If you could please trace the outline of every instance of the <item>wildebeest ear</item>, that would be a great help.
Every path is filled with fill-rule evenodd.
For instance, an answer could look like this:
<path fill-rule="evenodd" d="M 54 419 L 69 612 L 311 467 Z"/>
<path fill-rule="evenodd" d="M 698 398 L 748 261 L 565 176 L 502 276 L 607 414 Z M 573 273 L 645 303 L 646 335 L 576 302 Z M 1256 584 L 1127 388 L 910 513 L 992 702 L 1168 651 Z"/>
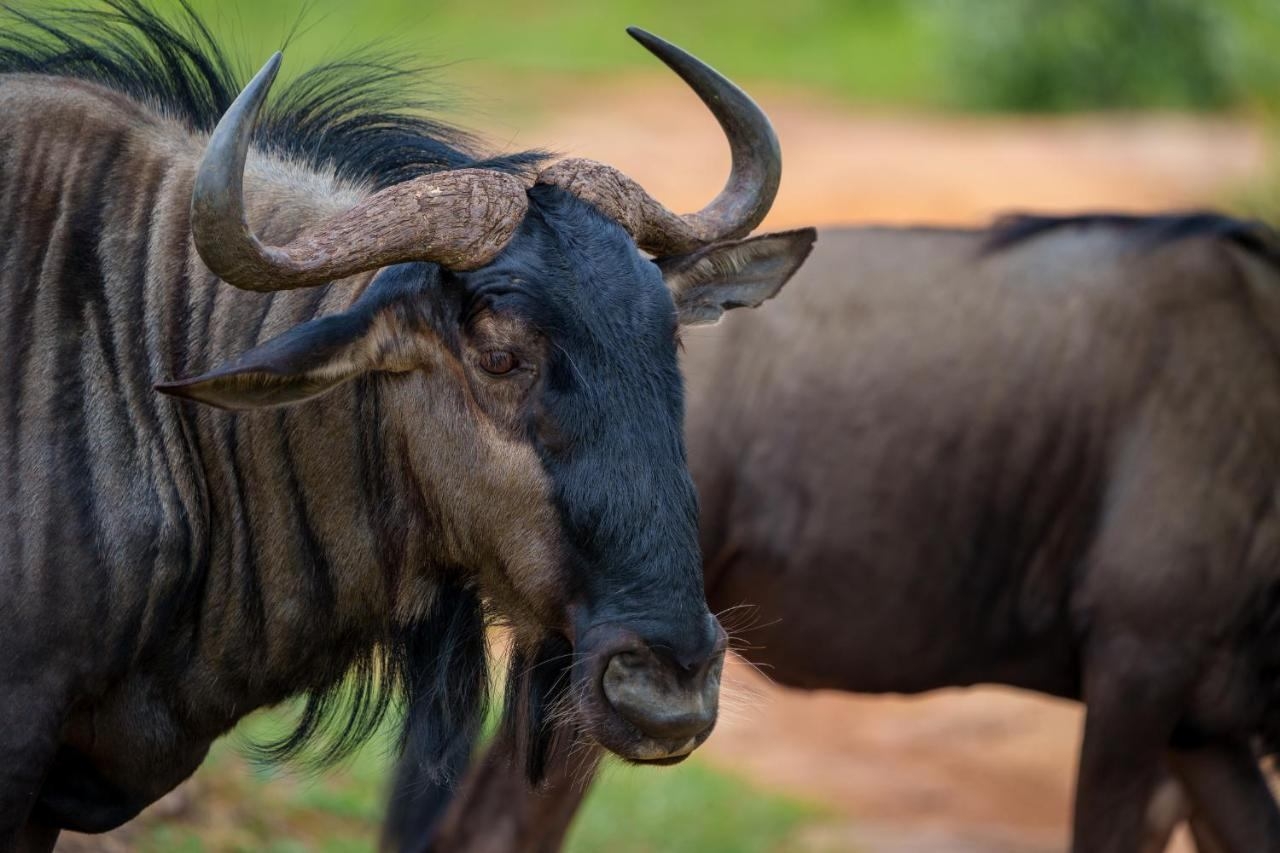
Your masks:
<path fill-rule="evenodd" d="M 286 405 L 316 397 L 359 375 L 373 371 L 404 371 L 425 365 L 438 350 L 437 337 L 420 323 L 409 323 L 394 304 L 373 312 L 358 309 L 306 322 L 244 353 L 237 359 L 198 377 L 156 384 L 156 390 L 228 410 L 248 410 Z"/>
<path fill-rule="evenodd" d="M 811 227 L 791 231 L 772 233 L 732 242 L 717 243 L 687 255 L 662 259 L 657 261 L 676 303 L 680 325 L 695 325 L 715 323 L 726 310 L 739 307 L 755 307 L 775 295 L 799 268 L 809 254 L 816 239 L 816 230 Z"/>

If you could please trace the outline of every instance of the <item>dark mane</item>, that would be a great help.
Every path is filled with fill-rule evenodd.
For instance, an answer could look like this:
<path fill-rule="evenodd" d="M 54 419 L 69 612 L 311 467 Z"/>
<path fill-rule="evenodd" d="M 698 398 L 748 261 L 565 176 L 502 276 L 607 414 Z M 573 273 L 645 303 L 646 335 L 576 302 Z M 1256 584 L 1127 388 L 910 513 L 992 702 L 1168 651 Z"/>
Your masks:
<path fill-rule="evenodd" d="M 1158 215 L 1135 215 L 1104 213 L 1064 216 L 1013 215 L 998 220 L 990 229 L 983 252 L 994 253 L 1008 249 L 1051 232 L 1069 228 L 1113 228 L 1125 231 L 1139 248 L 1150 249 L 1188 238 L 1205 237 L 1222 240 L 1280 264 L 1280 236 L 1267 224 L 1258 220 L 1245 220 L 1210 211 L 1190 211 Z"/>
<path fill-rule="evenodd" d="M 517 173 L 533 169 L 547 156 L 536 150 L 499 156 L 486 155 L 471 135 L 424 115 L 432 100 L 420 93 L 421 71 L 400 59 L 365 51 L 314 67 L 272 93 L 256 132 L 257 143 L 320 168 L 333 167 L 341 177 L 384 187 L 428 172 L 476 166 Z M 169 21 L 138 0 L 93 0 L 91 7 L 33 11 L 4 5 L 0 9 L 0 73 L 34 73 L 92 81 L 158 107 L 196 131 L 210 132 L 250 76 L 218 44 L 202 19 L 182 0 L 180 13 Z"/>

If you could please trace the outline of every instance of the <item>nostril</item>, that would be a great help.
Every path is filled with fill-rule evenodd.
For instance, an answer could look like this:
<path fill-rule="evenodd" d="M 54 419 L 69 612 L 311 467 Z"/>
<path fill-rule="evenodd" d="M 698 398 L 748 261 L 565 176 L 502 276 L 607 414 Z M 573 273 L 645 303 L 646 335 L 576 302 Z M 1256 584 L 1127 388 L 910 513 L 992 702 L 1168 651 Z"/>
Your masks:
<path fill-rule="evenodd" d="M 678 667 L 686 673 L 693 673 L 705 662 L 706 658 L 700 655 L 687 654 L 675 656 L 675 661 Z"/>
<path fill-rule="evenodd" d="M 727 638 L 721 629 L 714 633 L 710 633 L 698 642 L 678 645 L 662 643 L 652 643 L 650 649 L 674 668 L 686 674 L 693 674 L 713 668 L 723 658 L 727 645 Z"/>
<path fill-rule="evenodd" d="M 723 665 L 725 652 L 723 648 L 715 648 L 709 655 L 705 653 L 682 655 L 673 657 L 674 662 L 683 673 L 688 674 L 718 672 Z"/>

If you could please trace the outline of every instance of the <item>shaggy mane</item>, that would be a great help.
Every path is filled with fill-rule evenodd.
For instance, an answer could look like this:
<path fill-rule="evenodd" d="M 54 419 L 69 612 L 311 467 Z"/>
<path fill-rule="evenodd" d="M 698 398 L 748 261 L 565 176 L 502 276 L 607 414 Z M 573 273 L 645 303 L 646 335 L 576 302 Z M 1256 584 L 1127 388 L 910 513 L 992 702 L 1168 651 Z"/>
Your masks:
<path fill-rule="evenodd" d="M 332 168 L 342 178 L 382 188 L 430 172 L 474 166 L 520 174 L 535 169 L 547 156 L 545 152 L 529 151 L 497 156 L 484 153 L 474 136 L 424 114 L 434 103 L 420 90 L 424 69 L 407 63 L 403 57 L 379 55 L 367 50 L 309 69 L 290 82 L 276 85 L 255 130 L 254 143 L 318 168 Z M 7 4 L 0 6 L 0 73 L 34 73 L 95 82 L 158 108 L 198 132 L 211 132 L 251 75 L 217 43 L 208 26 L 184 0 L 171 21 L 139 0 L 91 0 L 86 8 L 29 9 Z"/>

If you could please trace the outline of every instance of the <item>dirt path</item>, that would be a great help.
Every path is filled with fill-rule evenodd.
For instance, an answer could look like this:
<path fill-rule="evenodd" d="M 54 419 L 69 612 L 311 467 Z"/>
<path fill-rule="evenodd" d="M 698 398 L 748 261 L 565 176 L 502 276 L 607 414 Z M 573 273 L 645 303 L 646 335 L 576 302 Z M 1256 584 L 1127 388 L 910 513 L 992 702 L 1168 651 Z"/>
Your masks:
<path fill-rule="evenodd" d="M 705 749 L 714 762 L 745 773 L 760 785 L 818 800 L 842 817 L 812 828 L 799 843 L 799 850 L 887 853 L 1041 853 L 1065 850 L 1072 779 L 1082 717 L 1074 704 L 996 688 L 944 691 L 923 698 L 859 697 L 833 693 L 805 694 L 772 688 L 740 666 L 731 683 L 759 697 L 724 721 Z M 1088 209 L 1155 210 L 1219 203 L 1265 173 L 1268 158 L 1262 135 L 1238 124 L 1173 117 L 1087 118 L 1032 120 L 859 115 L 808 99 L 768 93 L 760 101 L 775 121 L 787 161 L 783 186 L 767 227 L 844 223 L 975 223 L 1012 210 L 1073 211 Z M 526 135 L 560 151 L 611 161 L 677 209 L 696 209 L 719 189 L 729 161 L 712 122 L 692 98 L 652 83 L 636 82 L 604 92 L 583 92 L 558 104 L 555 121 Z"/>
<path fill-rule="evenodd" d="M 1072 705 L 995 689 L 944 692 L 922 699 L 856 697 L 833 694 L 803 695 L 770 688 L 738 672 L 733 681 L 758 693 L 751 707 L 726 720 L 705 749 L 713 761 L 746 773 L 760 784 L 827 803 L 836 817 L 807 833 L 798 849 L 874 853 L 1034 853 L 1064 849 L 1071 779 L 1080 714 Z M 1238 124 L 1171 117 L 1123 119 L 995 120 L 855 114 L 804 96 L 767 91 L 760 101 L 776 122 L 787 160 L 783 187 L 768 227 L 849 222 L 978 223 L 1007 210 L 1154 209 L 1191 206 L 1215 200 L 1263 173 L 1267 156 L 1261 134 Z M 727 171 L 727 153 L 710 118 L 693 99 L 663 77 L 600 88 L 565 90 L 545 112 L 552 120 L 536 125 L 488 121 L 484 131 L 510 147 L 539 146 L 616 164 L 677 210 L 698 208 L 718 190 Z M 502 115 L 505 106 L 497 101 L 487 111 Z"/>
<path fill-rule="evenodd" d="M 1074 704 L 996 688 L 939 691 L 926 697 L 858 697 L 831 692 L 808 694 L 777 689 L 739 668 L 730 682 L 731 690 L 745 684 L 761 697 L 757 708 L 727 718 L 704 749 L 714 762 L 746 773 L 758 784 L 820 802 L 840 817 L 807 831 L 799 849 L 809 851 L 859 850 L 868 853 L 991 851 L 995 853 L 1046 853 L 1065 849 L 1070 786 L 1079 736 L 1080 713 Z"/>
<path fill-rule="evenodd" d="M 860 222 L 968 224 L 1011 210 L 1072 211 L 1096 209 L 1156 210 L 1218 201 L 1224 192 L 1258 177 L 1267 165 L 1264 135 L 1242 124 L 1177 116 L 1093 117 L 1031 120 L 866 113 L 794 93 L 766 92 L 758 99 L 775 123 L 785 156 L 784 183 L 766 227 Z M 713 197 L 727 175 L 728 155 L 713 121 L 693 96 L 661 79 L 643 79 L 597 88 L 577 88 L 555 99 L 547 122 L 517 127 L 492 120 L 484 128 L 489 137 L 515 146 L 542 146 L 569 155 L 594 157 L 618 166 L 676 209 L 694 209 Z M 501 112 L 500 101 L 486 111 Z"/>

